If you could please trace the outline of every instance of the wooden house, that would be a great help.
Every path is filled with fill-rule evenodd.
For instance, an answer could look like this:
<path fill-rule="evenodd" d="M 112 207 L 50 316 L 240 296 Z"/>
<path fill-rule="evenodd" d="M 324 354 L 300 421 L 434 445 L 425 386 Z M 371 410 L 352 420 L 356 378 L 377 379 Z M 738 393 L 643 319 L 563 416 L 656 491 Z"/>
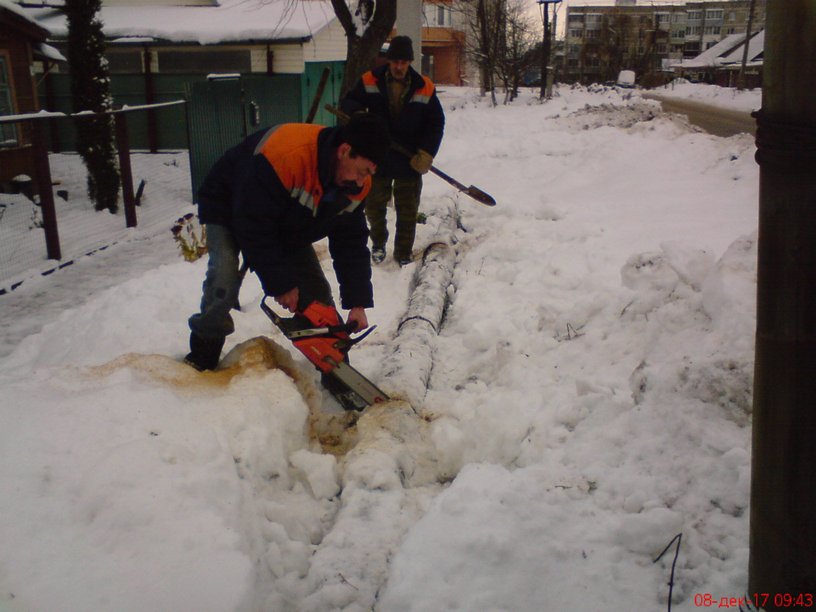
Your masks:
<path fill-rule="evenodd" d="M 47 58 L 53 61 L 63 59 L 57 51 L 45 43 L 49 32 L 9 0 L 0 0 L 0 117 L 37 112 L 40 108 L 38 101 L 37 88 L 32 69 L 36 61 Z M 32 132 L 30 122 L 1 122 L 0 127 L 0 191 L 15 191 L 14 179 L 21 176 L 33 177 L 35 172 L 32 151 Z"/>

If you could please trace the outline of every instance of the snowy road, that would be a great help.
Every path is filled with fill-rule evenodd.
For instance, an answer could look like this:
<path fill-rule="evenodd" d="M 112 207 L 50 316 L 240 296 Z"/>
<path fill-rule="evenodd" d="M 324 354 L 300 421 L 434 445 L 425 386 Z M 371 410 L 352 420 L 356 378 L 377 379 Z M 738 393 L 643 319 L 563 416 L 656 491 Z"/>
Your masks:
<path fill-rule="evenodd" d="M 664 113 L 676 113 L 686 116 L 691 123 L 701 128 L 710 134 L 723 137 L 727 137 L 744 133 L 755 135 L 756 131 L 756 122 L 749 112 L 737 110 L 732 110 L 698 101 L 678 99 L 662 96 L 658 93 L 644 93 L 643 98 L 660 101 Z"/>

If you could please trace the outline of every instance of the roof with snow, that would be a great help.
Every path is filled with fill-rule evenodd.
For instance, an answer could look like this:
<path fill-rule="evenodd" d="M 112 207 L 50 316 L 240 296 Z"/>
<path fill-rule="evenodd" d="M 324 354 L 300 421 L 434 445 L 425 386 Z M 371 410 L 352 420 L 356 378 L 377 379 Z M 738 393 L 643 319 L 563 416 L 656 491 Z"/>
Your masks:
<path fill-rule="evenodd" d="M 32 43 L 32 51 L 35 60 L 44 59 L 54 61 L 66 61 L 65 57 L 55 48 L 45 43 L 44 40 L 48 37 L 49 31 L 40 24 L 20 6 L 10 0 L 0 0 L 0 15 L 4 15 L 4 23 L 6 18 L 5 15 L 10 15 L 12 18 L 12 23 L 17 23 L 17 27 L 22 26 L 22 31 L 33 38 Z"/>
<path fill-rule="evenodd" d="M 683 68 L 703 68 L 720 67 L 742 62 L 746 36 L 744 33 L 730 35 L 692 59 L 684 60 L 679 64 Z M 754 65 L 762 63 L 764 44 L 764 30 L 760 30 L 748 39 L 748 63 Z"/>
<path fill-rule="evenodd" d="M 20 21 L 24 23 L 38 31 L 41 31 L 43 26 L 40 24 L 21 7 L 16 3 L 9 0 L 0 0 L 0 12 L 6 11 L 11 14 Z"/>
<path fill-rule="evenodd" d="M 762 64 L 764 51 L 764 42 L 765 30 L 763 29 L 750 38 L 748 42 L 748 50 L 747 61 L 748 65 L 758 64 Z M 740 63 L 742 62 L 744 44 L 741 44 L 730 53 L 720 58 L 721 64 L 726 65 Z"/>
<path fill-rule="evenodd" d="M 260 41 L 309 40 L 337 17 L 329 0 L 222 0 L 218 5 L 210 6 L 128 6 L 118 5 L 101 7 L 100 16 L 107 39 L 136 38 L 158 40 L 176 43 L 212 44 L 234 42 Z M 51 32 L 52 37 L 58 39 L 67 37 L 67 24 L 64 15 L 55 9 L 39 9 L 24 9 L 26 14 L 35 19 L 37 23 Z M 6 4 L 10 0 L 0 0 Z"/>

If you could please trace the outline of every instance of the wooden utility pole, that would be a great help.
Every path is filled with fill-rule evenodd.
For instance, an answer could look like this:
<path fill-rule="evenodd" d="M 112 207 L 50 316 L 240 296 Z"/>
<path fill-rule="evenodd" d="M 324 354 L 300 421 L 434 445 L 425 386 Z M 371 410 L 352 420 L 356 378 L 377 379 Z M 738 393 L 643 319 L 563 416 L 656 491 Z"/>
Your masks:
<path fill-rule="evenodd" d="M 816 99 L 812 88 L 816 78 L 816 3 L 812 0 L 772 0 L 767 3 L 762 108 L 757 114 L 757 160 L 760 165 L 759 235 L 756 350 L 753 419 L 752 475 L 750 521 L 749 593 L 757 607 L 769 611 L 807 608 L 811 603 L 803 599 L 816 593 L 816 400 Z"/>

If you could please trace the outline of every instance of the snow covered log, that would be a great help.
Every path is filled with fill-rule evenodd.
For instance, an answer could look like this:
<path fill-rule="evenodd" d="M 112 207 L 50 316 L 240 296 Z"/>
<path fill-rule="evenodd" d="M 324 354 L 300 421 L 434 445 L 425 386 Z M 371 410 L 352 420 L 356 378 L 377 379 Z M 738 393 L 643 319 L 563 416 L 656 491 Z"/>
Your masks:
<path fill-rule="evenodd" d="M 451 285 L 456 258 L 454 233 L 457 226 L 457 214 L 455 206 L 451 206 L 447 214 L 442 217 L 433 240 L 425 250 L 421 261 L 412 280 L 408 306 L 397 329 L 393 344 L 393 352 L 386 359 L 384 368 L 383 389 L 392 396 L 406 399 L 416 411 L 420 409 L 425 396 L 433 365 L 433 356 L 436 336 L 440 330 L 449 300 L 449 289 Z"/>

